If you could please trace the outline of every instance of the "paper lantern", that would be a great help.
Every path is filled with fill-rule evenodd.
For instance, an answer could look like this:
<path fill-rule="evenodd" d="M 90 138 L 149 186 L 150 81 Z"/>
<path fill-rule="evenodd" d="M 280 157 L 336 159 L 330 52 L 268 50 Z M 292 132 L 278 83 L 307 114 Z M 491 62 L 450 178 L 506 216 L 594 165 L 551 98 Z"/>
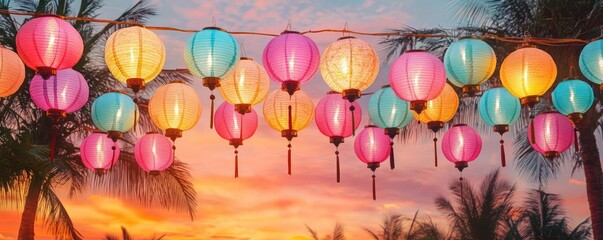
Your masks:
<path fill-rule="evenodd" d="M 140 167 L 151 175 L 158 175 L 173 164 L 174 158 L 174 152 L 175 148 L 170 140 L 159 133 L 151 132 L 138 139 L 135 144 L 134 153 L 135 158 Z"/>
<path fill-rule="evenodd" d="M 285 31 L 280 35 L 270 40 L 264 49 L 263 54 L 263 65 L 271 79 L 282 84 L 281 89 L 288 92 L 291 96 L 296 91 L 300 89 L 300 84 L 307 82 L 312 78 L 318 68 L 320 60 L 319 51 L 315 43 L 310 38 L 303 35 L 298 32 L 292 31 Z"/>
<path fill-rule="evenodd" d="M 390 86 L 391 85 L 386 85 L 373 94 L 369 100 L 368 107 L 368 111 L 369 117 L 374 124 L 379 127 L 384 129 L 384 133 L 390 137 L 390 168 L 395 169 L 394 154 L 393 147 L 394 143 L 393 139 L 399 134 L 399 129 L 405 127 L 413 118 L 409 103 L 397 97 Z"/>
<path fill-rule="evenodd" d="M 574 124 L 581 120 L 584 113 L 590 109 L 594 101 L 594 94 L 590 85 L 584 81 L 573 79 L 561 81 L 552 93 L 552 100 L 553 104 L 558 111 L 569 118 Z"/>
<path fill-rule="evenodd" d="M 321 133 L 329 138 L 330 142 L 336 146 L 336 176 L 337 182 L 340 182 L 340 167 L 338 146 L 344 142 L 344 138 L 351 136 L 354 129 L 358 128 L 362 115 L 362 110 L 357 102 L 350 102 L 342 98 L 338 92 L 331 91 L 324 97 L 320 100 L 316 107 L 314 120 Z M 348 111 L 349 107 L 354 105 L 357 111 Z M 352 118 L 359 119 L 356 121 L 352 121 Z"/>
<path fill-rule="evenodd" d="M 445 86 L 441 93 L 434 99 L 427 101 L 426 106 L 427 108 L 418 115 L 415 111 L 414 118 L 416 119 L 421 123 L 427 123 L 428 129 L 431 129 L 436 135 L 440 128 L 444 128 L 444 123 L 450 121 L 455 115 L 459 105 L 459 100 L 458 96 L 450 84 L 445 84 Z M 433 138 L 434 146 L 434 152 L 435 166 L 437 167 L 438 164 L 437 159 L 437 135 Z"/>
<path fill-rule="evenodd" d="M 23 63 L 17 54 L 9 49 L 0 46 L 0 71 L 0 80 L 0 97 L 6 97 L 11 95 L 17 92 L 22 84 L 24 80 L 25 76 L 25 68 Z M 8 68 L 11 71 L 7 71 Z"/>
<path fill-rule="evenodd" d="M 504 168 L 506 165 L 506 161 L 504 147 L 504 141 L 502 137 L 505 132 L 509 131 L 509 126 L 513 125 L 517 120 L 519 118 L 521 107 L 519 99 L 510 94 L 506 88 L 502 87 L 495 87 L 484 92 L 478 104 L 478 108 L 480 116 L 485 123 L 492 127 L 494 131 L 500 134 L 501 138 L 500 140 L 501 164 Z"/>
<path fill-rule="evenodd" d="M 224 101 L 217 109 L 215 115 L 215 127 L 217 132 L 223 139 L 228 140 L 230 145 L 234 146 L 235 160 L 235 178 L 238 178 L 238 147 L 243 144 L 243 140 L 250 138 L 256 131 L 258 124 L 258 117 L 256 112 L 251 107 L 248 113 L 243 115 L 234 110 L 236 107 Z"/>
<path fill-rule="evenodd" d="M 111 34 L 107 40 L 105 46 L 105 61 L 108 68 L 116 79 L 127 84 L 127 87 L 132 89 L 136 93 L 145 88 L 146 83 L 153 80 L 162 70 L 165 62 L 165 48 L 160 38 L 153 32 L 145 28 L 137 26 L 133 26 L 120 29 Z"/>
<path fill-rule="evenodd" d="M 475 160 L 480 154 L 482 147 L 482 141 L 480 135 L 472 128 L 464 124 L 456 124 L 446 132 L 442 140 L 442 151 L 447 160 L 455 164 L 455 167 L 461 171 L 468 166 L 468 163 Z"/>
<path fill-rule="evenodd" d="M 244 114 L 252 111 L 251 106 L 258 104 L 264 99 L 268 93 L 270 81 L 268 75 L 262 66 L 249 57 L 241 57 L 234 67 L 221 81 L 220 92 L 224 100 L 233 105 L 239 113 Z"/>
<path fill-rule="evenodd" d="M 555 62 L 549 54 L 542 50 L 532 47 L 523 47 L 513 52 L 504 59 L 500 69 L 500 77 L 503 85 L 511 94 L 520 99 L 521 104 L 532 107 L 539 102 L 541 96 L 551 87 L 555 80 L 557 75 L 557 68 Z"/>
<path fill-rule="evenodd" d="M 149 114 L 152 121 L 157 127 L 165 131 L 165 135 L 174 141 L 178 138 L 182 136 L 182 132 L 193 128 L 199 120 L 202 110 L 201 104 L 195 91 L 192 87 L 188 86 L 182 81 L 176 80 L 157 89 L 151 98 L 148 105 Z"/>
<path fill-rule="evenodd" d="M 118 145 L 106 136 L 106 134 L 102 132 L 94 132 L 86 137 L 80 144 L 80 156 L 83 163 L 88 169 L 94 170 L 97 174 L 101 175 L 105 173 L 113 167 L 119 158 L 120 150 Z"/>
<path fill-rule="evenodd" d="M 570 120 L 560 113 L 552 111 L 554 112 L 547 112 L 537 115 L 530 124 L 529 128 L 533 127 L 535 133 L 527 135 L 533 148 L 544 155 L 547 158 L 551 160 L 559 156 L 559 154 L 568 149 L 571 145 L 574 138 L 573 134 L 574 128 Z"/>
<path fill-rule="evenodd" d="M 494 50 L 488 44 L 481 40 L 470 38 L 465 38 L 451 44 L 446 51 L 444 58 L 444 63 L 446 70 L 446 74 L 451 83 L 461 88 L 463 93 L 473 96 L 480 91 L 480 85 L 491 77 L 496 67 L 496 58 Z"/>
<path fill-rule="evenodd" d="M 302 91 L 297 91 L 292 95 L 280 90 L 276 90 L 269 94 L 264 102 L 263 111 L 264 119 L 271 128 L 281 132 L 281 136 L 285 138 L 289 141 L 288 148 L 288 173 L 291 174 L 291 140 L 298 135 L 298 132 L 310 124 L 313 117 L 314 107 L 312 100 Z"/>
<path fill-rule="evenodd" d="M 56 74 L 56 70 L 70 68 L 77 64 L 81 57 L 84 50 L 83 41 L 79 33 L 71 24 L 56 16 L 44 16 L 31 19 L 21 26 L 18 31 L 16 37 L 16 42 L 17 52 L 25 64 L 46 79 L 52 75 Z"/>
<path fill-rule="evenodd" d="M 106 93 L 98 97 L 93 103 L 91 111 L 91 115 L 94 125 L 99 129 L 107 133 L 108 137 L 115 141 L 120 137 L 122 133 L 126 132 L 133 128 L 138 120 L 138 107 L 130 97 L 122 93 L 116 92 L 109 92 L 111 93 Z"/>
<path fill-rule="evenodd" d="M 389 82 L 396 95 L 402 99 L 410 102 L 410 108 L 420 114 L 426 107 L 426 102 L 436 98 L 444 88 L 446 81 L 446 75 L 443 63 L 434 55 L 424 51 L 418 50 L 410 50 L 398 57 L 389 70 Z"/>
<path fill-rule="evenodd" d="M 588 44 L 584 47 L 580 55 L 579 60 L 579 66 L 583 75 L 589 80 L 595 84 L 599 84 L 601 91 L 603 91 L 603 39 L 599 39 Z"/>
<path fill-rule="evenodd" d="M 390 152 L 389 150 L 390 140 L 388 136 L 382 133 L 384 130 L 374 125 L 368 125 L 357 136 L 354 143 L 354 148 L 356 155 L 362 162 L 366 163 L 368 168 L 373 172 L 372 177 L 373 200 L 376 200 L 375 177 L 374 171 L 380 166 L 380 163 L 384 162 L 388 157 Z"/>
<path fill-rule="evenodd" d="M 88 102 L 89 96 L 89 87 L 87 82 L 79 72 L 69 68 L 69 69 L 58 70 L 55 75 L 51 76 L 45 80 L 41 75 L 35 75 L 32 79 L 29 88 L 30 95 L 35 105 L 41 109 L 47 112 L 47 116 L 53 119 L 65 118 L 67 113 L 75 112 L 83 107 Z"/>

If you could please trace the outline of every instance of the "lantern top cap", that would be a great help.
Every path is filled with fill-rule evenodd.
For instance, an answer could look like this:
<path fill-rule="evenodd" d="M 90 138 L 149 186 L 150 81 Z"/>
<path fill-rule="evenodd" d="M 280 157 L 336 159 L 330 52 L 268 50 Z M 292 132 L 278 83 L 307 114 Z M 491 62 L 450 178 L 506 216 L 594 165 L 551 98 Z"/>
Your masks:
<path fill-rule="evenodd" d="M 35 18 L 48 17 L 52 17 L 57 18 L 64 19 L 64 16 L 59 15 L 57 14 L 53 14 L 46 13 L 42 14 L 37 14 L 33 17 Z"/>
<path fill-rule="evenodd" d="M 126 95 L 126 92 L 122 90 L 118 89 L 112 89 L 108 92 L 113 93 L 117 93 Z"/>
<path fill-rule="evenodd" d="M 284 30 L 286 31 L 281 32 L 281 35 L 286 34 L 302 34 L 298 31 L 288 30 Z"/>
<path fill-rule="evenodd" d="M 384 85 L 381 87 L 382 89 L 387 88 L 391 88 L 391 85 L 387 84 L 388 85 Z"/>
<path fill-rule="evenodd" d="M 522 44 L 515 49 L 531 48 L 534 48 L 539 49 L 534 45 L 533 45 L 527 42 L 526 42 Z"/>
<path fill-rule="evenodd" d="M 460 126 L 467 126 L 467 124 L 457 124 L 453 125 L 453 127 Z"/>
<path fill-rule="evenodd" d="M 343 36 L 345 37 L 341 37 L 336 40 L 338 41 L 348 39 L 356 39 L 356 37 L 352 36 Z"/>
<path fill-rule="evenodd" d="M 465 36 L 459 37 L 458 41 L 459 40 L 470 39 L 478 39 L 478 38 L 477 36 L 467 35 L 469 36 Z"/>
<path fill-rule="evenodd" d="M 209 27 L 205 27 L 201 30 L 203 31 L 204 30 L 216 30 L 224 32 L 228 32 L 224 29 L 219 27 L 213 26 Z"/>
<path fill-rule="evenodd" d="M 427 52 L 424 50 L 417 49 L 413 49 L 411 50 L 407 50 L 403 53 L 408 53 L 423 52 Z"/>
<path fill-rule="evenodd" d="M 366 125 L 365 128 L 377 128 L 377 126 L 376 125 L 368 124 L 370 125 Z"/>
<path fill-rule="evenodd" d="M 241 59 L 239 60 L 253 60 L 253 58 L 252 57 L 244 56 L 239 58 Z"/>
<path fill-rule="evenodd" d="M 170 84 L 175 83 L 179 83 L 184 84 L 184 81 L 180 79 L 175 79 L 177 80 L 172 80 L 168 83 Z"/>
<path fill-rule="evenodd" d="M 158 132 L 156 131 L 148 131 L 150 132 L 146 132 L 146 134 L 158 134 Z"/>

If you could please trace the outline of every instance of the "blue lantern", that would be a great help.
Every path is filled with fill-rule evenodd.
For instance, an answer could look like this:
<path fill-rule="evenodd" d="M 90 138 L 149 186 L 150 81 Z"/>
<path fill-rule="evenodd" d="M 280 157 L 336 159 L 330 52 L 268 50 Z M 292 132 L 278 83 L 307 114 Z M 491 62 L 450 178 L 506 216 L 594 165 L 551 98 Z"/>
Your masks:
<path fill-rule="evenodd" d="M 369 101 L 368 106 L 369 117 L 373 123 L 379 127 L 385 129 L 385 134 L 391 138 L 390 145 L 390 168 L 394 170 L 395 166 L 393 148 L 393 140 L 395 136 L 399 134 L 399 129 L 408 125 L 413 118 L 413 113 L 410 109 L 410 104 L 402 99 L 398 98 L 389 85 L 386 85 L 372 95 Z"/>
<path fill-rule="evenodd" d="M 561 113 L 567 116 L 575 124 L 582 119 L 582 114 L 589 110 L 594 101 L 594 94 L 590 85 L 584 81 L 572 79 L 573 80 L 565 80 L 559 83 L 552 93 L 552 102 L 556 109 Z"/>
<path fill-rule="evenodd" d="M 444 55 L 444 63 L 446 70 L 446 74 L 451 83 L 452 83 L 458 87 L 462 88 L 462 92 L 471 96 L 480 90 L 480 85 L 491 77 L 496 67 L 496 57 L 492 48 L 485 42 L 477 39 L 465 38 L 451 44 Z"/>
<path fill-rule="evenodd" d="M 138 107 L 130 97 L 124 94 L 117 92 L 109 92 L 111 93 L 106 93 L 98 97 L 93 103 L 91 111 L 91 115 L 94 125 L 102 131 L 107 132 L 108 136 L 114 141 L 117 141 L 121 134 L 128 131 L 133 128 L 138 120 Z"/>
<path fill-rule="evenodd" d="M 586 45 L 583 49 L 580 55 L 579 62 L 579 66 L 582 73 L 586 78 L 592 82 L 600 85 L 600 88 L 603 92 L 603 39 L 599 39 L 601 40 L 594 41 Z"/>
<path fill-rule="evenodd" d="M 504 168 L 506 165 L 504 146 L 504 141 L 502 138 L 503 134 L 509 130 L 509 126 L 515 123 L 519 117 L 521 108 L 520 100 L 515 97 L 504 87 L 496 87 L 484 92 L 478 104 L 479 113 L 481 117 L 488 125 L 493 127 L 494 131 L 500 134 L 501 138 L 500 142 L 501 146 L 501 163 Z"/>

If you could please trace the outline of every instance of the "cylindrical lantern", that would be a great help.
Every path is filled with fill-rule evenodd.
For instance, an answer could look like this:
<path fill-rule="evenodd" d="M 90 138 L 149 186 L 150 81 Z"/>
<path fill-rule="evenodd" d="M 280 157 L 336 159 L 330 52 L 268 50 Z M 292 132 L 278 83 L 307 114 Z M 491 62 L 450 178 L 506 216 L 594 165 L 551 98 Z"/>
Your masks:
<path fill-rule="evenodd" d="M 500 141 L 501 149 L 501 163 L 504 168 L 506 165 L 506 161 L 504 147 L 504 141 L 502 137 L 505 132 L 509 131 L 509 126 L 513 125 L 517 120 L 519 118 L 521 107 L 519 99 L 510 94 L 506 88 L 502 87 L 495 87 L 484 92 L 478 104 L 480 116 L 485 123 L 492 127 L 495 132 L 499 133 L 501 137 Z"/>
<path fill-rule="evenodd" d="M 529 129 L 533 127 L 535 133 L 527 135 L 533 148 L 544 155 L 547 158 L 551 160 L 559 156 L 559 154 L 568 149 L 571 145 L 574 137 L 573 134 L 574 128 L 571 122 L 563 115 L 557 112 L 546 112 L 536 116 L 530 124 Z"/>
<path fill-rule="evenodd" d="M 427 52 L 419 50 L 407 51 L 395 60 L 389 71 L 389 81 L 394 92 L 402 99 L 410 102 L 410 108 L 420 114 L 426 107 L 426 102 L 435 98 L 440 94 L 444 87 L 446 82 L 446 75 L 444 65 L 436 56 Z"/>
<path fill-rule="evenodd" d="M 136 93 L 140 90 L 145 88 L 145 83 L 151 81 L 162 71 L 165 61 L 165 48 L 160 38 L 153 32 L 145 28 L 136 26 L 124 28 L 115 31 L 107 40 L 105 46 L 105 61 L 108 68 L 116 79 L 123 82 Z"/>
<path fill-rule="evenodd" d="M 271 79 L 282 84 L 281 90 L 288 92 L 291 96 L 296 91 L 300 89 L 300 84 L 304 83 L 310 80 L 318 68 L 320 60 L 319 51 L 315 43 L 310 38 L 303 35 L 298 32 L 292 31 L 284 31 L 282 34 L 270 40 L 264 49 L 263 54 L 263 65 Z"/>
<path fill-rule="evenodd" d="M 183 131 L 193 128 L 197 123 L 201 115 L 202 110 L 200 101 L 194 89 L 183 82 L 178 80 L 172 82 L 157 89 L 151 98 L 148 105 L 148 109 L 150 117 L 154 124 L 159 128 L 165 131 L 165 135 L 174 141 L 181 136 Z"/>
<path fill-rule="evenodd" d="M 395 169 L 394 154 L 393 147 L 394 143 L 393 139 L 399 134 L 399 129 L 408 125 L 413 118 L 413 115 L 409 103 L 397 97 L 389 85 L 385 85 L 379 90 L 373 94 L 369 100 L 368 107 L 368 111 L 369 117 L 374 124 L 379 127 L 384 129 L 384 133 L 390 137 L 390 168 Z"/>
<path fill-rule="evenodd" d="M 84 50 L 83 41 L 78 31 L 69 23 L 59 17 L 49 16 L 32 18 L 21 26 L 17 32 L 16 39 L 17 52 L 25 64 L 46 79 L 52 75 L 56 74 L 56 70 L 70 68 L 77 64 L 81 57 Z"/>
<path fill-rule="evenodd" d="M 335 145 L 336 149 L 336 176 L 337 182 L 340 182 L 340 170 L 338 146 L 344 142 L 344 138 L 351 136 L 353 131 L 352 129 L 358 128 L 361 121 L 362 114 L 362 110 L 357 102 L 350 102 L 342 98 L 338 92 L 331 91 L 324 97 L 320 100 L 316 107 L 315 114 L 315 122 L 321 133 L 329 138 L 331 143 Z M 353 104 L 357 110 L 352 112 L 348 110 Z M 357 119 L 357 121 L 352 121 L 352 118 Z"/>
<path fill-rule="evenodd" d="M 359 133 L 355 140 L 354 145 L 356 156 L 363 162 L 367 164 L 367 168 L 371 169 L 373 173 L 372 177 L 373 181 L 372 183 L 373 191 L 373 200 L 376 200 L 375 177 L 374 172 L 380 165 L 383 162 L 388 158 L 390 152 L 389 147 L 390 140 L 388 136 L 382 133 L 384 130 L 374 125 L 368 125 Z"/>
<path fill-rule="evenodd" d="M 175 148 L 170 140 L 164 136 L 158 133 L 151 132 L 138 139 L 135 144 L 134 154 L 137 162 L 142 169 L 152 175 L 157 175 L 172 165 L 174 158 L 174 152 Z"/>
<path fill-rule="evenodd" d="M 255 111 L 251 107 L 249 112 L 243 115 L 234 110 L 236 107 L 224 101 L 217 109 L 215 115 L 215 125 L 217 133 L 224 139 L 229 141 L 230 145 L 234 146 L 235 160 L 235 178 L 238 178 L 238 147 L 243 144 L 243 140 L 250 138 L 256 131 L 258 124 L 258 117 Z"/>
<path fill-rule="evenodd" d="M 558 111 L 569 118 L 574 124 L 581 120 L 584 113 L 590 109 L 594 101 L 594 94 L 590 85 L 584 81 L 572 79 L 574 80 L 565 80 L 559 83 L 552 94 L 552 100 L 553 104 Z"/>
<path fill-rule="evenodd" d="M 17 54 L 9 49 L 0 46 L 0 69 L 5 69 L 4 71 L 0 71 L 0 97 L 6 97 L 11 95 L 18 91 L 24 80 L 25 76 L 25 68 L 23 63 Z M 10 69 L 10 71 L 6 70 L 6 69 Z"/>
<path fill-rule="evenodd" d="M 87 168 L 93 170 L 100 175 L 105 173 L 113 167 L 119 158 L 120 151 L 118 145 L 106 136 L 106 134 L 101 132 L 94 132 L 86 137 L 81 143 L 80 148 L 80 156 L 83 163 Z"/>
<path fill-rule="evenodd" d="M 337 41 L 329 45 L 322 55 L 320 63 L 320 71 L 324 80 L 330 88 L 334 91 L 342 93 L 344 98 L 352 102 L 361 97 L 360 92 L 368 88 L 374 82 L 379 70 L 379 59 L 377 53 L 369 43 L 351 36 L 347 36 L 338 39 Z"/>
<path fill-rule="evenodd" d="M 508 55 L 504 60 L 500 69 L 500 77 L 503 85 L 511 94 L 520 99 L 521 104 L 532 107 L 539 102 L 540 97 L 551 87 L 555 80 L 557 75 L 557 68 L 555 62 L 549 54 L 542 50 L 532 47 L 525 47 L 517 50 Z"/>
<path fill-rule="evenodd" d="M 594 83 L 599 84 L 602 92 L 603 90 L 603 39 L 599 39 L 588 44 L 584 47 L 580 55 L 579 62 L 579 66 L 583 75 L 589 80 Z"/>
<path fill-rule="evenodd" d="M 263 106 L 263 114 L 265 120 L 271 128 L 281 132 L 281 136 L 286 138 L 289 142 L 288 147 L 288 173 L 291 174 L 291 140 L 299 134 L 297 132 L 309 125 L 313 117 L 314 110 L 314 106 L 311 98 L 302 91 L 297 91 L 292 95 L 280 90 L 275 90 L 267 96 Z"/>
<path fill-rule="evenodd" d="M 447 160 L 455 164 L 455 167 L 461 171 L 468 166 L 468 162 L 475 160 L 480 154 L 482 147 L 482 141 L 480 136 L 477 131 L 465 124 L 457 124 L 450 128 L 445 134 L 442 141 L 442 151 Z"/>
<path fill-rule="evenodd" d="M 107 132 L 108 137 L 115 141 L 120 137 L 123 132 L 126 132 L 133 128 L 138 120 L 138 107 L 130 97 L 124 94 L 117 92 L 109 92 L 111 93 L 106 93 L 98 97 L 93 103 L 91 111 L 91 116 L 95 126 L 102 131 Z"/>
<path fill-rule="evenodd" d="M 220 92 L 224 100 L 231 104 L 233 104 L 237 112 L 244 114 L 252 111 L 251 106 L 258 104 L 264 99 L 268 93 L 270 82 L 268 75 L 262 66 L 249 57 L 241 57 L 234 67 L 221 81 Z"/>
<path fill-rule="evenodd" d="M 446 74 L 451 83 L 461 88 L 463 93 L 473 96 L 480 91 L 480 85 L 491 77 L 496 67 L 496 58 L 494 50 L 488 44 L 481 40 L 470 38 L 465 38 L 451 44 L 446 51 L 444 58 L 444 63 L 446 70 Z"/>
<path fill-rule="evenodd" d="M 39 75 L 35 75 L 32 79 L 29 88 L 30 95 L 35 105 L 47 112 L 47 116 L 54 119 L 65 118 L 67 113 L 71 113 L 80 109 L 86 104 L 89 98 L 89 87 L 87 82 L 79 72 L 69 68 L 69 69 L 58 70 L 55 75 L 51 76 L 45 80 Z"/>

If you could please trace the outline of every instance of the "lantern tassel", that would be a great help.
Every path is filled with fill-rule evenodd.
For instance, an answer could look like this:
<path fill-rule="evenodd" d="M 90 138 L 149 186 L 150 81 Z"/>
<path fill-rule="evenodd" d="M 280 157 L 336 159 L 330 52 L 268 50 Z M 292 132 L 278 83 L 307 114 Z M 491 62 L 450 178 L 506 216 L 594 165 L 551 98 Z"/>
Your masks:
<path fill-rule="evenodd" d="M 56 139 L 58 132 L 58 128 L 56 125 L 56 121 L 55 119 L 51 119 L 51 131 L 50 150 L 50 161 L 53 162 L 54 162 L 55 149 L 56 143 Z"/>
<path fill-rule="evenodd" d="M 234 175 L 235 173 L 235 178 L 238 178 L 239 177 L 238 166 L 238 150 L 235 149 L 234 154 L 235 152 L 235 170 Z"/>
<path fill-rule="evenodd" d="M 575 151 L 577 154 L 580 150 L 578 136 L 578 130 L 576 127 L 574 130 L 574 145 Z"/>
<path fill-rule="evenodd" d="M 437 146 L 437 140 L 438 140 L 436 136 L 434 139 L 433 137 L 434 147 L 434 155 L 435 163 L 435 167 L 438 167 L 438 161 Z"/>
<path fill-rule="evenodd" d="M 460 185 L 460 196 L 463 201 L 464 199 L 463 183 L 463 182 L 462 171 L 461 173 L 461 177 L 459 177 Z"/>
<path fill-rule="evenodd" d="M 352 122 L 352 135 L 355 136 L 355 119 L 354 114 L 355 106 L 353 104 L 349 107 L 349 111 L 350 110 L 352 114 L 351 118 Z"/>
<path fill-rule="evenodd" d="M 134 120 L 133 129 L 136 130 L 137 125 L 138 113 L 139 115 L 138 111 L 138 107 L 135 108 L 134 116 Z"/>
<path fill-rule="evenodd" d="M 530 116 L 530 130 L 529 128 L 531 140 L 530 143 L 533 144 L 535 143 L 535 135 L 534 118 L 534 114 L 532 113 Z M 533 107 L 532 110 L 533 111 Z"/>
<path fill-rule="evenodd" d="M 502 167 L 506 167 L 506 162 L 504 146 L 504 140 L 502 139 L 500 141 L 501 163 Z M 500 137 L 502 138 L 502 136 Z"/>
<path fill-rule="evenodd" d="M 213 129 L 214 119 L 214 103 L 215 97 L 212 90 L 212 92 L 210 96 L 211 103 L 210 106 L 210 129 Z"/>
<path fill-rule="evenodd" d="M 373 200 L 376 200 L 376 182 L 375 182 L 376 180 L 375 179 L 376 177 L 373 170 L 372 179 L 372 192 Z"/>
<path fill-rule="evenodd" d="M 289 141 L 288 148 L 288 175 L 291 175 L 291 145 Z"/>
<path fill-rule="evenodd" d="M 335 152 L 336 156 L 336 178 L 338 184 L 340 181 L 340 165 L 339 154 L 338 147 L 337 147 Z"/>
<path fill-rule="evenodd" d="M 112 170 L 113 166 L 114 166 L 115 160 L 116 146 L 115 145 L 111 147 L 112 151 L 112 157 L 110 165 L 109 170 Z M 173 147 L 173 150 L 175 150 L 175 147 Z"/>
<path fill-rule="evenodd" d="M 290 104 L 288 107 L 288 129 L 291 130 L 293 129 L 292 118 L 292 107 Z"/>
<path fill-rule="evenodd" d="M 395 162 L 394 155 L 394 151 L 393 144 L 394 146 L 393 138 L 390 142 L 390 169 L 395 169 Z"/>

